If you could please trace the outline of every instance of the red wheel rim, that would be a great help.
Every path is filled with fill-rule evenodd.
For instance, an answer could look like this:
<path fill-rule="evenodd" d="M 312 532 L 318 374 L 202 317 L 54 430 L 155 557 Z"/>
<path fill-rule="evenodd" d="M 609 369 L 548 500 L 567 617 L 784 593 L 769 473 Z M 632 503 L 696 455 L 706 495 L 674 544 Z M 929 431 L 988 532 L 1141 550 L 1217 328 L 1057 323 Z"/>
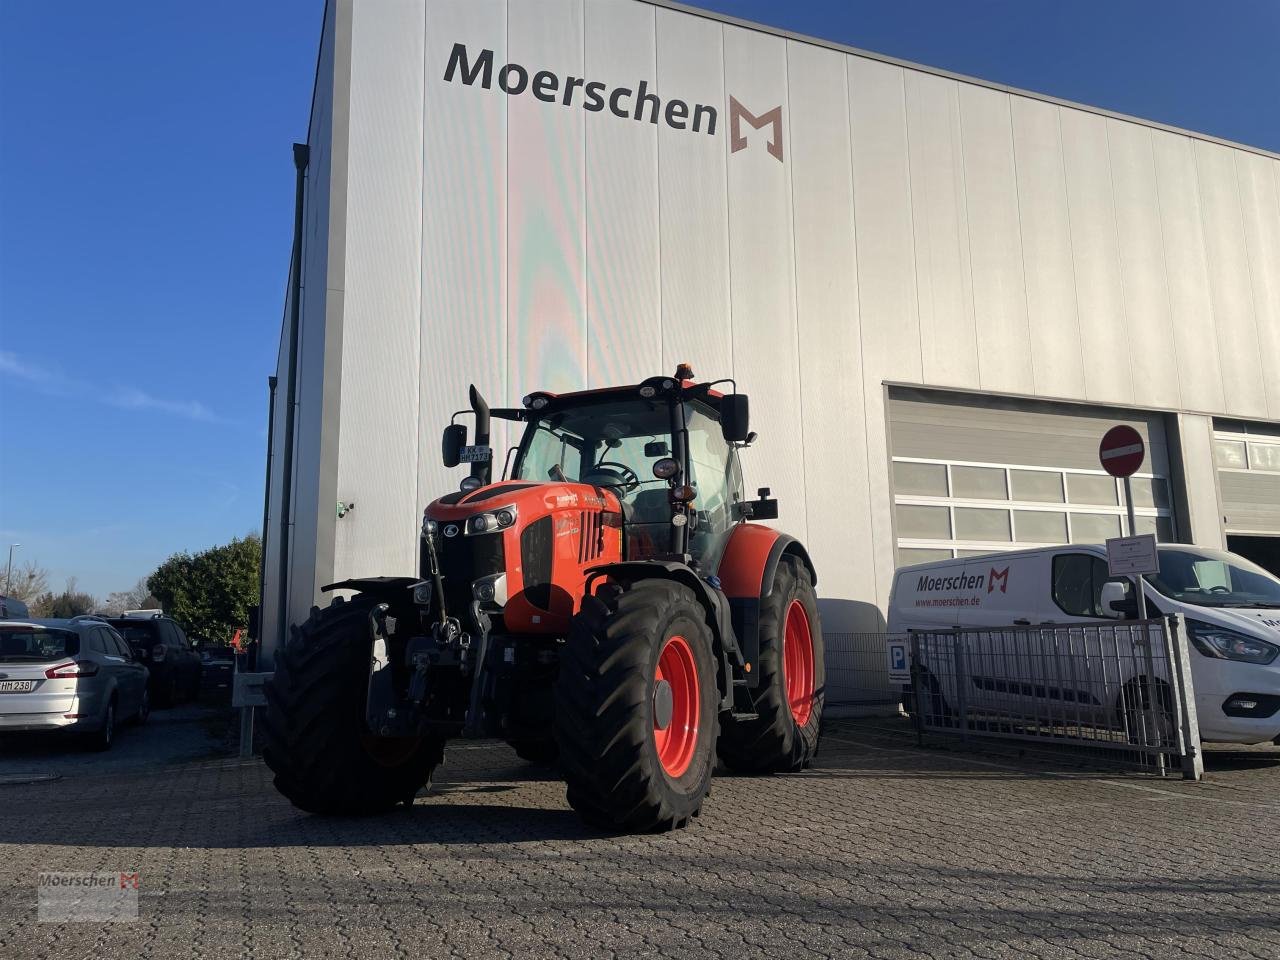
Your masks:
<path fill-rule="evenodd" d="M 365 733 L 361 737 L 366 754 L 379 766 L 394 768 L 406 762 L 418 748 L 421 741 L 419 737 L 380 737 Z"/>
<path fill-rule="evenodd" d="M 783 646 L 784 674 L 787 698 L 795 723 L 801 727 L 806 725 L 812 713 L 815 684 L 814 652 L 809 618 L 802 602 L 797 599 L 792 601 L 787 610 Z"/>
<path fill-rule="evenodd" d="M 657 709 L 654 710 L 653 735 L 658 758 L 665 772 L 673 778 L 683 776 L 692 762 L 699 735 L 700 701 L 697 667 L 690 644 L 681 636 L 669 637 L 661 650 L 655 672 L 655 689 L 660 680 L 669 684 L 671 695 L 671 713 L 669 722 L 664 729 L 658 729 Z"/>

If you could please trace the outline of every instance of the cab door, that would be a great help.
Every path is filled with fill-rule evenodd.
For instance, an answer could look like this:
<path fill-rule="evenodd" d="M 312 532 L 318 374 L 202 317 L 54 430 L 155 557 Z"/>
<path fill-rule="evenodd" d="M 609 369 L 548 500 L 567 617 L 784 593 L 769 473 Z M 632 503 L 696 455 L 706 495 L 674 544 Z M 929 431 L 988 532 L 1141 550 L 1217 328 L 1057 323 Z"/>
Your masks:
<path fill-rule="evenodd" d="M 1124 682 L 1132 676 L 1133 644 L 1110 637 L 1110 629 L 1117 621 L 1105 617 L 1101 603 L 1102 587 L 1112 579 L 1105 559 L 1089 551 L 1065 549 L 1052 555 L 1050 586 L 1044 609 L 1046 622 L 1073 628 L 1057 639 L 1057 661 L 1051 681 L 1046 682 L 1068 720 L 1078 718 L 1084 722 L 1103 719 L 1116 701 Z"/>

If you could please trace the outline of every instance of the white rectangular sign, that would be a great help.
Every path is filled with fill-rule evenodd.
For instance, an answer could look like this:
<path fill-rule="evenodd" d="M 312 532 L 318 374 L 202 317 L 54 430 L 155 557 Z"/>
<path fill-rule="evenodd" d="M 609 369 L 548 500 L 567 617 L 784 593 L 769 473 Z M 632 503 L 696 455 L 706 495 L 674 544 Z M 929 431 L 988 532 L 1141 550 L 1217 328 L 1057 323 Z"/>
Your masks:
<path fill-rule="evenodd" d="M 888 674 L 890 683 L 911 683 L 909 641 L 900 639 L 890 639 L 887 643 Z"/>
<path fill-rule="evenodd" d="M 1106 539 L 1109 574 L 1113 576 L 1129 576 L 1153 574 L 1158 573 L 1159 568 L 1155 534 L 1145 534 L 1135 536 Z"/>
<path fill-rule="evenodd" d="M 491 458 L 491 448 L 487 446 L 471 445 L 473 446 L 464 446 L 460 449 L 459 462 L 463 463 L 484 462 L 488 462 Z"/>

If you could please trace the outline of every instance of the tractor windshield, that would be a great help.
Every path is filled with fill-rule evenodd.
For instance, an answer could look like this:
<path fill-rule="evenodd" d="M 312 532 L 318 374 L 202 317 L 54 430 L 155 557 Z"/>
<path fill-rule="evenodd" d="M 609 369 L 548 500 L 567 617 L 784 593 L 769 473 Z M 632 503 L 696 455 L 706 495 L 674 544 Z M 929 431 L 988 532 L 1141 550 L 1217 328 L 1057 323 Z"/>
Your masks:
<path fill-rule="evenodd" d="M 732 504 L 741 497 L 741 481 L 736 456 L 723 437 L 717 420 L 697 402 L 675 403 L 637 398 L 588 403 L 569 409 L 560 409 L 529 422 L 512 475 L 514 479 L 575 481 L 610 487 L 624 503 L 630 522 L 645 524 L 670 524 L 671 512 L 667 482 L 652 475 L 656 460 L 677 455 L 678 446 L 673 440 L 673 428 L 682 416 L 688 431 L 686 480 L 696 488 L 697 534 L 726 529 L 732 522 Z"/>
<path fill-rule="evenodd" d="M 661 502 L 666 503 L 665 482 L 653 476 L 652 466 L 658 459 L 671 456 L 672 411 L 669 403 L 637 399 L 584 404 L 580 407 L 555 412 L 531 421 L 524 436 L 512 478 L 538 481 L 565 480 L 612 487 L 622 498 L 633 501 L 647 490 L 662 493 Z"/>

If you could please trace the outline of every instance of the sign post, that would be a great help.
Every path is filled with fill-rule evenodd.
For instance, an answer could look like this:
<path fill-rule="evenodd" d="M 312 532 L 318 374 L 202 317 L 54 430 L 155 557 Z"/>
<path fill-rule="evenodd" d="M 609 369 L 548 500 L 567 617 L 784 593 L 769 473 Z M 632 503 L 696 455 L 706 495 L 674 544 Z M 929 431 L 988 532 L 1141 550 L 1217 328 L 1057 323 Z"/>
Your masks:
<path fill-rule="evenodd" d="M 1143 464 L 1145 457 L 1145 443 L 1136 429 L 1126 425 L 1117 425 L 1107 431 L 1100 444 L 1099 456 L 1102 467 L 1111 475 L 1123 479 L 1127 514 L 1129 539 L 1137 539 L 1136 525 L 1130 478 Z M 1145 597 L 1145 582 L 1141 571 L 1135 574 L 1135 581 L 1140 619 L 1148 619 Z M 1111 541 L 1108 541 L 1108 558 L 1111 563 Z"/>

